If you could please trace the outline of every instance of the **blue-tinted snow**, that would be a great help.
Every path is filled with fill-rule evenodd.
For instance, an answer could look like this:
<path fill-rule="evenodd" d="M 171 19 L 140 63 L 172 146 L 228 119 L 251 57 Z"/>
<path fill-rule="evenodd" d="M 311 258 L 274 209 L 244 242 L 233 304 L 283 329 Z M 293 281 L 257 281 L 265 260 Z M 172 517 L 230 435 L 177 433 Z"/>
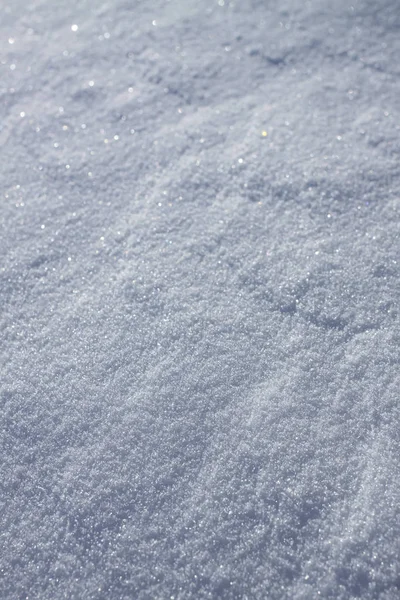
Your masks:
<path fill-rule="evenodd" d="M 4 599 L 265 599 L 398 599 L 400 592 L 399 366 L 400 12 L 398 0 L 224 1 L 16 1 L 1 8 L 1 197 L 0 204 L 1 384 L 1 503 L 0 596 Z"/>

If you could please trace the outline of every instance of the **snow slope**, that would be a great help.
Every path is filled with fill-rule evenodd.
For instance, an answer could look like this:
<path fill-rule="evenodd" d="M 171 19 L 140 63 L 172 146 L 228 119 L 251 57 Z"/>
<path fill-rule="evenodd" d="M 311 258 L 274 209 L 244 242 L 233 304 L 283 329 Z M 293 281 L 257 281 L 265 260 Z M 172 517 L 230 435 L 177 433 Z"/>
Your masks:
<path fill-rule="evenodd" d="M 201 0 L 129 0 L 83 1 L 18 0 L 3 7 L 0 22 L 1 100 L 0 295 L 1 301 L 0 460 L 0 598 L 5 599 L 271 599 L 394 600 L 400 596 L 399 342 L 400 48 L 400 6 L 398 0 L 309 0 Z"/>

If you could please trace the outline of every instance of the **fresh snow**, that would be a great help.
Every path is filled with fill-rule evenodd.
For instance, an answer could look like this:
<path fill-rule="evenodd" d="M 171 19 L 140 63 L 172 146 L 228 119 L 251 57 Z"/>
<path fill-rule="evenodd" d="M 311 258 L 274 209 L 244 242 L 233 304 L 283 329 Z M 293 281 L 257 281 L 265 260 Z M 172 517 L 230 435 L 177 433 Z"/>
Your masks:
<path fill-rule="evenodd" d="M 193 600 L 197 599 L 274 600 L 395 600 L 400 597 L 399 231 L 400 159 L 400 0 L 104 0 L 14 0 L 2 6 L 0 22 L 1 95 L 0 284 L 0 411 L 0 597 L 4 600 Z"/>

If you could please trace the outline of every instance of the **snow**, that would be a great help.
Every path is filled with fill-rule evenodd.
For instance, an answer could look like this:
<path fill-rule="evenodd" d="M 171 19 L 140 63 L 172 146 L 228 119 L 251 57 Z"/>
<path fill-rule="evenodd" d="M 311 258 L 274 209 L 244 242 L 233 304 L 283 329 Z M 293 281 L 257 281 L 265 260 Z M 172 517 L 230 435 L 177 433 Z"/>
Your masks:
<path fill-rule="evenodd" d="M 83 1 L 18 0 L 2 9 L 0 45 L 1 66 L 0 333 L 1 346 L 0 597 L 4 599 L 285 599 L 395 600 L 400 594 L 399 344 L 400 16 L 398 0 L 310 1 L 215 0 Z"/>

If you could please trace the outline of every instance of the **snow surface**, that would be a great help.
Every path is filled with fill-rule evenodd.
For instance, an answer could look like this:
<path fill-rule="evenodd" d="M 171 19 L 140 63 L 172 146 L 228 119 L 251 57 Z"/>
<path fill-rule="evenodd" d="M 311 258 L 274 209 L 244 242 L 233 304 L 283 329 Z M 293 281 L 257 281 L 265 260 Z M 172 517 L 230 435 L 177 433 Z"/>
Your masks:
<path fill-rule="evenodd" d="M 1 346 L 0 593 L 1 599 L 295 599 L 395 599 L 400 597 L 400 458 L 399 382 L 400 0 L 224 0 L 63 0 L 14 0 L 1 8 L 1 158 L 0 243 Z"/>

